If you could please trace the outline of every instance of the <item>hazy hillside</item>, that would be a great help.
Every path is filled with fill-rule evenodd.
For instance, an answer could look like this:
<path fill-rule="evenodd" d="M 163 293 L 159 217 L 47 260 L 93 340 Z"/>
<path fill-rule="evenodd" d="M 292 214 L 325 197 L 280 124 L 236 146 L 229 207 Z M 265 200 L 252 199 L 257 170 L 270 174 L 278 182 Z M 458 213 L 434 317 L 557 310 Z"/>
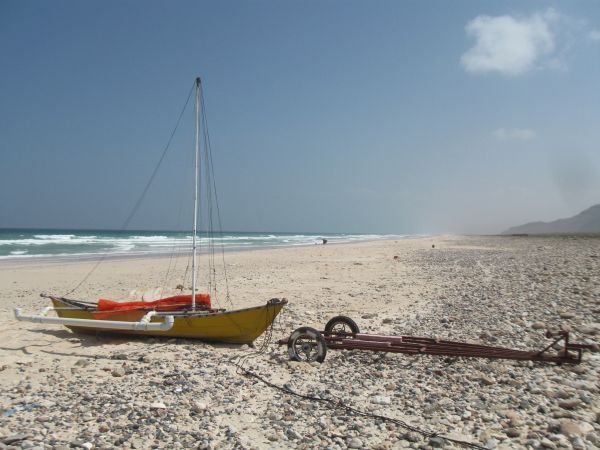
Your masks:
<path fill-rule="evenodd" d="M 572 217 L 549 222 L 533 222 L 511 228 L 503 232 L 503 234 L 539 234 L 562 233 L 600 233 L 600 204 L 591 207 Z"/>

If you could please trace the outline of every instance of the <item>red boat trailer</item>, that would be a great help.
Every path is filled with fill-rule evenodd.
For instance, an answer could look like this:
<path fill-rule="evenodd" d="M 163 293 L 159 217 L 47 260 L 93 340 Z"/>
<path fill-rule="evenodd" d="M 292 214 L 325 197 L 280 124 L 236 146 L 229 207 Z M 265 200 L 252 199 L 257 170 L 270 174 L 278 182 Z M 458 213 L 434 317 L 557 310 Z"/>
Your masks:
<path fill-rule="evenodd" d="M 278 340 L 279 345 L 287 345 L 290 359 L 298 361 L 322 362 L 325 358 L 328 349 L 364 350 L 411 354 L 440 355 L 454 357 L 470 357 L 545 362 L 579 364 L 582 359 L 582 351 L 595 349 L 594 345 L 570 343 L 568 331 L 547 332 L 546 337 L 554 340 L 541 350 L 520 350 L 422 337 L 381 335 L 360 333 L 359 328 L 353 320 L 345 316 L 336 316 L 328 322 L 323 333 L 309 327 L 301 327 L 294 331 L 289 338 Z"/>

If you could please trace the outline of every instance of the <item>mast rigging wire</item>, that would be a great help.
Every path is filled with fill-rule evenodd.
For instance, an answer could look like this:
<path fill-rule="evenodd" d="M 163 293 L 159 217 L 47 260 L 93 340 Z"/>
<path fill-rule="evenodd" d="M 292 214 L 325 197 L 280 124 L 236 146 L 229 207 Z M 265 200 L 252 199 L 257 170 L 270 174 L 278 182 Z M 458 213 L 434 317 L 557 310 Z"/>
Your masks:
<path fill-rule="evenodd" d="M 161 165 L 170 147 L 172 141 L 179 126 L 192 94 L 195 85 L 195 81 L 187 96 L 186 100 L 175 125 L 158 161 L 150 177 L 143 190 L 120 229 L 117 231 L 122 231 L 126 229 L 137 212 L 154 180 Z M 70 295 L 82 286 L 89 278 L 106 258 L 110 252 L 107 250 L 78 284 L 72 289 L 63 295 L 63 297 Z"/>
<path fill-rule="evenodd" d="M 207 166 L 210 170 L 210 178 L 212 181 L 212 192 L 214 192 L 214 197 L 217 216 L 217 221 L 221 251 L 222 262 L 226 293 L 226 299 L 230 306 L 234 307 L 230 297 L 229 283 L 225 258 L 225 251 L 223 239 L 223 231 L 218 196 L 218 192 L 216 188 L 216 182 L 214 172 L 214 168 L 211 143 L 207 119 L 206 108 L 204 101 L 204 92 L 202 92 L 201 99 L 201 104 L 203 128 L 205 137 L 205 148 L 206 158 L 205 158 Z M 214 252 L 214 241 L 213 243 L 213 254 Z M 214 254 L 213 256 L 213 264 L 214 262 Z"/>

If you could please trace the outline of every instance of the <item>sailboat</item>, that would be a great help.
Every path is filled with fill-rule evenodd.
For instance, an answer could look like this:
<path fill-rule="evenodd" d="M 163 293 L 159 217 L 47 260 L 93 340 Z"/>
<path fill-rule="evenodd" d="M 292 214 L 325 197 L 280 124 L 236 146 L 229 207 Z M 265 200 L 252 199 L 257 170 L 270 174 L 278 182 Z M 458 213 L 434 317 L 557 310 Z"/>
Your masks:
<path fill-rule="evenodd" d="M 95 302 L 76 300 L 58 296 L 41 294 L 52 302 L 52 306 L 47 307 L 35 315 L 25 315 L 20 308 L 15 308 L 14 313 L 17 320 L 48 324 L 61 324 L 77 333 L 108 334 L 121 334 L 186 338 L 208 341 L 241 344 L 250 344 L 268 329 L 282 309 L 288 303 L 286 299 L 273 298 L 261 306 L 232 310 L 212 307 L 210 294 L 197 293 L 197 245 L 199 200 L 200 150 L 199 137 L 201 124 L 200 111 L 201 79 L 195 78 L 195 108 L 194 207 L 191 258 L 192 262 L 192 280 L 191 293 L 161 299 L 149 302 L 137 301 L 121 302 L 101 299 Z M 55 311 L 56 317 L 47 315 Z"/>

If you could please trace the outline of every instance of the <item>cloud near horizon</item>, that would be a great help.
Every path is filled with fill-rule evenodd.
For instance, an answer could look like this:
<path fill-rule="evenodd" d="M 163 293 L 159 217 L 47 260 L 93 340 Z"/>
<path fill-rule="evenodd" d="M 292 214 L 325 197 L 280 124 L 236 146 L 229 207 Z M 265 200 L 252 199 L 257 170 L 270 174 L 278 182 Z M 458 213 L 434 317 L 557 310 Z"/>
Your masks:
<path fill-rule="evenodd" d="M 534 130 L 528 129 L 522 129 L 518 128 L 508 129 L 501 128 L 492 132 L 492 135 L 497 139 L 503 141 L 511 140 L 522 141 L 528 141 L 536 138 L 537 134 Z"/>
<path fill-rule="evenodd" d="M 461 64 L 468 73 L 480 73 L 495 72 L 511 76 L 523 74 L 543 64 L 545 58 L 551 58 L 556 48 L 554 26 L 561 17 L 554 9 L 550 8 L 545 11 L 535 13 L 527 17 L 515 17 L 508 15 L 492 17 L 485 15 L 478 16 L 467 24 L 465 28 L 468 35 L 475 38 L 475 44 L 461 58 Z"/>

